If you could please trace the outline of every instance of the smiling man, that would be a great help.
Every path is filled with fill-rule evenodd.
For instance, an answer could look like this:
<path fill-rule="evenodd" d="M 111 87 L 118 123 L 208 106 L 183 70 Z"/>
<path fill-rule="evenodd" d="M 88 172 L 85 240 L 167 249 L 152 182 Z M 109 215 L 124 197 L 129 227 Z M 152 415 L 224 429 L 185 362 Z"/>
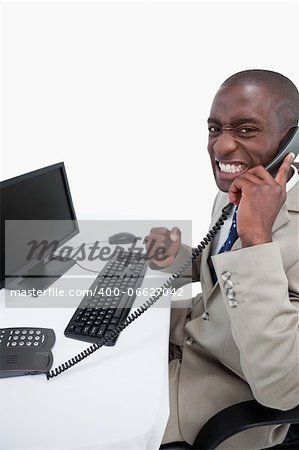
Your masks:
<path fill-rule="evenodd" d="M 281 142 L 298 123 L 299 109 L 299 92 L 289 79 L 275 72 L 263 70 L 249 70 L 235 74 L 222 84 L 213 101 L 208 121 L 209 135 L 208 149 L 215 179 L 220 191 L 216 198 L 212 214 L 212 225 L 219 219 L 223 207 L 230 201 L 235 207 L 227 221 L 193 265 L 192 273 L 185 273 L 179 282 L 201 281 L 202 293 L 192 299 L 191 307 L 173 308 L 171 325 L 169 378 L 170 384 L 170 415 L 163 442 L 185 441 L 192 444 L 200 429 L 209 418 L 227 406 L 254 398 L 263 405 L 283 410 L 293 409 L 299 402 L 299 340 L 298 335 L 299 277 L 299 176 L 296 168 L 292 163 L 294 155 L 287 155 L 274 178 L 265 168 L 277 153 Z M 179 229 L 154 228 L 146 238 L 147 247 L 164 246 L 167 256 L 164 261 L 154 261 L 151 267 L 174 273 L 191 252 L 182 242 Z M 245 431 L 226 441 L 218 449 L 259 449 L 272 446 L 283 441 L 287 432 L 287 425 Z"/>

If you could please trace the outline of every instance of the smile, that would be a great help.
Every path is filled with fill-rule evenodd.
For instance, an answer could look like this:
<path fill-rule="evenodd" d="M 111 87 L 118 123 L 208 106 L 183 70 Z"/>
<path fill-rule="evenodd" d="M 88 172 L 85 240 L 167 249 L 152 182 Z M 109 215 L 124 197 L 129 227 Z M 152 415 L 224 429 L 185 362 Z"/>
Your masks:
<path fill-rule="evenodd" d="M 239 173 L 243 171 L 247 168 L 247 165 L 245 164 L 226 164 L 219 162 L 217 162 L 221 172 L 226 173 Z"/>

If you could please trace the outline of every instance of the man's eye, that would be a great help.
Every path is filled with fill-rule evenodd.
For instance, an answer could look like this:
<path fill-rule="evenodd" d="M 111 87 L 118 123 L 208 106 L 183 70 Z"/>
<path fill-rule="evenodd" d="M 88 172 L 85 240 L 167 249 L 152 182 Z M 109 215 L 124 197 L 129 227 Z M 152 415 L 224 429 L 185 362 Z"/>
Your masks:
<path fill-rule="evenodd" d="M 210 133 L 215 133 L 219 132 L 220 128 L 219 130 L 219 127 L 213 126 L 209 126 L 208 129 Z"/>
<path fill-rule="evenodd" d="M 244 127 L 238 130 L 238 132 L 242 134 L 255 133 L 256 131 L 256 129 L 249 127 Z"/>

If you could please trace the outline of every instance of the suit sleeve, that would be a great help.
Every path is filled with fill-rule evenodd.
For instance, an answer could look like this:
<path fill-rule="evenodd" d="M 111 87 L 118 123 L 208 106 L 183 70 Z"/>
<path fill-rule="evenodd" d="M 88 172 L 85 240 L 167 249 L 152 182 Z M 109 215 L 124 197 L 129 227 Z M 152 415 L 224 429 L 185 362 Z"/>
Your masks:
<path fill-rule="evenodd" d="M 240 360 L 243 371 L 257 401 L 266 406 L 282 410 L 293 409 L 299 402 L 299 261 L 285 273 L 278 242 L 272 242 L 212 256 L 224 303 L 230 319 L 232 334 L 240 353 Z"/>
<path fill-rule="evenodd" d="M 185 272 L 177 279 L 176 278 L 175 287 L 179 287 L 192 282 L 200 281 L 200 273 L 201 255 L 199 255 L 197 259 L 192 263 L 192 266 L 189 266 Z M 166 273 L 175 273 L 180 270 L 181 267 L 187 259 L 191 257 L 192 253 L 192 247 L 182 244 L 173 264 L 166 268 L 160 271 Z"/>

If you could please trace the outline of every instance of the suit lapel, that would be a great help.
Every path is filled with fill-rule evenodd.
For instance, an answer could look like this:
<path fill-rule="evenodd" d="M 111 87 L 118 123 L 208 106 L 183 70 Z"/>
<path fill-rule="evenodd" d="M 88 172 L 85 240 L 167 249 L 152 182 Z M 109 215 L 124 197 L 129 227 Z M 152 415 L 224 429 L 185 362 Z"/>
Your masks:
<path fill-rule="evenodd" d="M 201 271 L 201 275 L 204 304 L 206 302 L 216 286 L 218 285 L 218 282 L 214 285 L 212 280 L 210 268 L 208 260 L 210 254 L 212 241 L 210 241 L 203 251 L 202 258 Z M 213 211 L 211 223 L 209 230 L 216 222 L 220 217 L 222 212 L 222 208 L 227 205 L 228 201 L 228 195 L 224 193 L 220 192 L 217 197 L 215 202 L 215 206 Z"/>
<path fill-rule="evenodd" d="M 213 282 L 211 276 L 210 267 L 208 263 L 208 259 L 210 252 L 211 244 L 212 240 L 208 245 L 203 251 L 202 257 L 201 272 L 202 287 L 203 293 L 203 298 L 206 299 L 213 288 Z"/>

